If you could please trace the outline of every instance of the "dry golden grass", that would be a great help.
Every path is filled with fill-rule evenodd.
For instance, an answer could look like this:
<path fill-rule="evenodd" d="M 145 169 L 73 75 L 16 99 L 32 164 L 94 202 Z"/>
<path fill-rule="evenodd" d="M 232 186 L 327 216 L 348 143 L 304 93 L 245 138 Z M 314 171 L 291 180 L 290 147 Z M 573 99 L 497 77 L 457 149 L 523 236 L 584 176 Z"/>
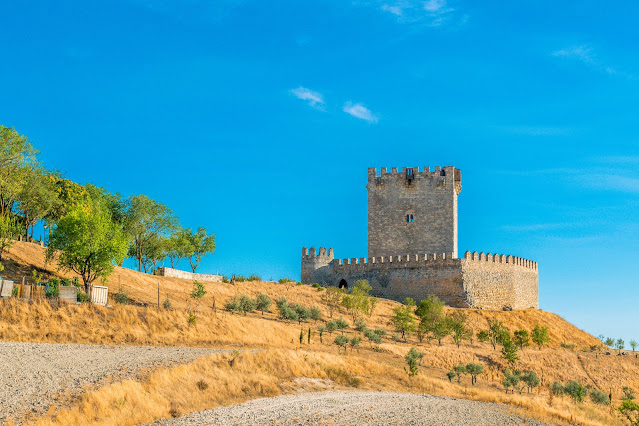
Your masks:
<path fill-rule="evenodd" d="M 284 295 L 291 301 L 309 306 L 318 305 L 327 313 L 320 300 L 321 291 L 308 286 L 259 282 L 247 282 L 235 284 L 205 283 L 207 291 L 195 326 L 188 326 L 185 309 L 192 282 L 187 280 L 153 276 L 118 267 L 107 283 L 112 294 L 121 286 L 135 301 L 145 303 L 148 307 L 116 305 L 112 308 L 23 302 L 12 300 L 0 304 L 0 340 L 81 343 L 171 345 L 256 348 L 265 350 L 257 354 L 243 354 L 232 369 L 222 355 L 179 367 L 157 371 L 141 382 L 128 381 L 89 392 L 76 407 L 58 414 L 56 422 L 67 423 L 79 419 L 95 419 L 98 424 L 112 418 L 127 424 L 145 416 L 143 421 L 166 416 L 172 407 L 183 413 L 260 396 L 276 395 L 287 390 L 286 382 L 296 377 L 315 377 L 345 380 L 338 370 L 362 378 L 364 388 L 420 392 L 511 404 L 524 410 L 524 415 L 550 421 L 576 422 L 583 424 L 615 424 L 608 408 L 585 404 L 578 406 L 557 398 L 549 406 L 547 386 L 554 381 L 578 380 L 607 392 L 611 390 L 617 400 L 621 395 L 621 387 L 626 385 L 639 391 L 639 360 L 633 357 L 604 356 L 561 348 L 560 343 L 574 344 L 577 349 L 601 344 L 596 338 L 570 324 L 557 315 L 539 310 L 504 312 L 465 309 L 474 332 L 486 327 L 487 319 L 500 319 L 511 331 L 522 328 L 530 330 L 538 323 L 549 327 L 551 336 L 549 347 L 541 350 L 529 348 L 521 352 L 518 368 L 535 370 L 542 379 L 543 389 L 539 395 L 505 395 L 501 383 L 505 366 L 500 353 L 486 343 L 466 343 L 458 349 L 448 337 L 441 347 L 432 342 L 420 343 L 411 335 L 406 342 L 394 342 L 386 338 L 381 352 L 371 350 L 367 342 L 362 342 L 361 355 L 337 356 L 335 345 L 320 344 L 315 330 L 310 345 L 304 344 L 304 351 L 299 351 L 300 328 L 317 328 L 314 323 L 288 324 L 277 320 L 274 313 L 240 316 L 222 312 L 223 301 L 233 295 L 267 293 L 273 300 Z M 44 265 L 43 249 L 35 244 L 17 243 L 7 256 L 24 270 L 35 267 L 59 276 L 53 265 Z M 482 363 L 487 369 L 476 388 L 448 383 L 444 374 L 457 364 L 472 362 Z M 422 374 L 409 380 L 404 371 L 403 357 L 413 345 L 424 353 Z M 397 302 L 380 300 L 372 317 L 365 318 L 369 327 L 389 328 L 388 323 Z M 159 281 L 162 301 L 169 294 L 173 310 L 157 309 L 157 286 Z M 210 384 L 208 392 L 199 391 L 192 385 L 199 378 Z M 324 336 L 325 343 L 332 341 L 335 336 Z M 335 314 L 350 320 L 345 311 Z M 216 315 L 212 309 L 214 299 L 218 308 Z"/>
<path fill-rule="evenodd" d="M 173 368 L 159 370 L 149 375 L 148 379 L 139 382 L 130 380 L 106 386 L 98 390 L 87 393 L 75 407 L 58 411 L 36 421 L 36 425 L 67 424 L 96 424 L 131 425 L 243 401 L 260 396 L 274 396 L 291 390 L 291 381 L 296 378 L 307 377 L 333 380 L 338 387 L 357 387 L 361 389 L 396 391 L 441 395 L 490 402 L 511 404 L 522 415 L 554 423 L 603 424 L 618 424 L 617 419 L 604 410 L 597 409 L 589 403 L 575 405 L 565 400 L 556 399 L 549 405 L 547 395 L 507 395 L 486 384 L 475 387 L 454 384 L 423 374 L 409 378 L 401 368 L 357 355 L 338 355 L 306 351 L 270 350 L 257 353 L 245 353 L 234 355 L 216 355 Z M 203 390 L 196 384 L 202 380 L 209 386 Z"/>

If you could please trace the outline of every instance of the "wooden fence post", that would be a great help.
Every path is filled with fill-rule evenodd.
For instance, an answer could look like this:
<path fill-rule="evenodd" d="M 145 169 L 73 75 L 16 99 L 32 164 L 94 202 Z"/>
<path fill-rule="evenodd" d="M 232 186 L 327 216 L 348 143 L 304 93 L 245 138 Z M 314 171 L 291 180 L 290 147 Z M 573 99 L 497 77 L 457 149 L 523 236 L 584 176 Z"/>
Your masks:
<path fill-rule="evenodd" d="M 160 307 L 160 283 L 158 280 L 157 294 L 157 298 L 158 310 Z"/>

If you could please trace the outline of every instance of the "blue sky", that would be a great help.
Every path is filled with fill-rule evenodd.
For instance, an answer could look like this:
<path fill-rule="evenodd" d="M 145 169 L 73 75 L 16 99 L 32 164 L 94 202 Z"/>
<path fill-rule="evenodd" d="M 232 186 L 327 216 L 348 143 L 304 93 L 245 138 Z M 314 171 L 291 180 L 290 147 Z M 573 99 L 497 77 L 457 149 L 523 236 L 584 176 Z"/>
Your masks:
<path fill-rule="evenodd" d="M 504 253 L 537 260 L 540 266 L 540 304 L 592 333 L 638 339 L 639 213 L 639 104 L 638 4 L 628 1 L 615 3 L 528 1 L 509 2 L 419 1 L 220 1 L 132 0 L 103 2 L 22 1 L 3 4 L 0 122 L 28 135 L 41 151 L 41 160 L 79 182 L 92 182 L 125 195 L 144 193 L 170 206 L 187 227 L 204 226 L 217 235 L 218 251 L 203 262 L 201 272 L 260 274 L 263 278 L 298 277 L 301 246 L 333 246 L 338 257 L 366 256 L 366 167 L 455 166 L 463 171 L 463 189 L 459 199 L 459 249 Z"/>

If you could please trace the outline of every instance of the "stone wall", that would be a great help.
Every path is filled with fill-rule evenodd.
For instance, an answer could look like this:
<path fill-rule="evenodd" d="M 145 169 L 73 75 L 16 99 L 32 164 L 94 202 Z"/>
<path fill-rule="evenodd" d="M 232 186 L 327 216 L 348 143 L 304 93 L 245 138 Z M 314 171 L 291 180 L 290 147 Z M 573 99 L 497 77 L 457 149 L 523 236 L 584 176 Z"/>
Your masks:
<path fill-rule="evenodd" d="M 448 305 L 454 307 L 468 307 L 493 310 L 538 308 L 538 271 L 536 262 L 510 256 L 466 252 L 463 259 L 458 259 L 451 253 L 411 255 L 367 258 L 333 259 L 333 250 L 320 249 L 319 254 L 312 248 L 302 253 L 302 282 L 308 284 L 317 282 L 324 285 L 352 287 L 357 280 L 367 280 L 372 288 L 371 293 L 375 296 L 400 301 L 410 297 L 418 301 L 432 294 L 436 295 Z M 318 268 L 313 270 L 314 264 Z"/>
<path fill-rule="evenodd" d="M 375 168 L 368 168 L 368 257 L 374 257 L 395 255 L 399 253 L 435 253 L 452 252 L 456 257 L 458 240 L 457 227 L 457 197 L 461 189 L 461 172 L 453 167 L 436 167 L 432 173 L 428 167 L 420 172 L 418 167 L 405 168 L 399 173 L 395 167 L 389 172 L 385 167 L 378 173 Z"/>
<path fill-rule="evenodd" d="M 159 267 L 156 271 L 157 276 L 162 276 L 178 278 L 192 280 L 197 280 L 203 282 L 222 282 L 222 275 L 190 273 L 190 272 L 163 267 Z"/>

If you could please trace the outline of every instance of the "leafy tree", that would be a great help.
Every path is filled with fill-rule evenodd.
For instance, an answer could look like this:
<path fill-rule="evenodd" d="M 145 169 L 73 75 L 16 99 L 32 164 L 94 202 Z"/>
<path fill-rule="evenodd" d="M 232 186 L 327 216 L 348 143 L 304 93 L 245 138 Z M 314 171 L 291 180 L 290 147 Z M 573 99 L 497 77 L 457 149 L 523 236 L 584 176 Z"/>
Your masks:
<path fill-rule="evenodd" d="M 98 209 L 87 212 L 78 209 L 70 211 L 68 215 L 61 219 L 52 232 L 47 253 L 47 260 L 56 259 L 60 268 L 79 274 L 84 282 L 86 293 L 89 286 L 96 278 L 106 279 L 114 269 L 114 262 L 120 262 L 126 253 L 127 241 L 125 236 L 117 225 L 112 222 L 108 214 Z"/>
<path fill-rule="evenodd" d="M 181 259 L 187 258 L 190 254 L 190 244 L 189 235 L 186 230 L 182 228 L 178 228 L 173 232 L 169 236 L 166 243 L 166 252 L 171 264 L 171 268 L 177 268 L 178 264 Z"/>
<path fill-rule="evenodd" d="M 320 308 L 316 306 L 314 306 L 310 308 L 310 318 L 316 322 L 316 321 L 321 320 L 322 312 Z"/>
<path fill-rule="evenodd" d="M 327 306 L 329 313 L 330 318 L 334 317 L 333 316 L 333 312 L 338 309 L 341 304 L 343 295 L 344 295 L 344 290 L 336 287 L 328 287 L 321 297 L 322 302 Z"/>
<path fill-rule="evenodd" d="M 381 344 L 382 340 L 381 336 L 374 331 L 375 330 L 368 329 L 364 331 L 364 335 L 369 341 L 372 349 L 373 342 L 374 343 L 378 345 Z"/>
<path fill-rule="evenodd" d="M 458 384 L 460 384 L 461 378 L 467 371 L 466 370 L 466 366 L 462 364 L 459 364 L 453 368 L 454 372 L 456 373 Z"/>
<path fill-rule="evenodd" d="M 19 230 L 14 219 L 10 214 L 6 216 L 0 216 L 0 260 L 2 260 L 2 253 L 7 250 L 13 245 L 14 239 Z"/>
<path fill-rule="evenodd" d="M 147 248 L 144 253 L 142 259 L 142 265 L 145 273 L 157 269 L 159 263 L 165 259 L 167 255 L 167 238 L 162 236 L 158 236 L 150 239 L 147 245 Z"/>
<path fill-rule="evenodd" d="M 342 300 L 342 304 L 352 316 L 353 322 L 355 322 L 360 315 L 363 315 L 369 312 L 369 302 L 372 297 L 368 294 L 372 288 L 366 280 L 357 280 L 350 293 L 344 294 Z"/>
<path fill-rule="evenodd" d="M 244 294 L 240 297 L 239 302 L 239 307 L 241 312 L 245 315 L 248 313 L 254 312 L 256 308 L 257 302 L 254 300 L 249 296 L 245 294 Z"/>
<path fill-rule="evenodd" d="M 418 367 L 424 354 L 419 351 L 414 347 L 405 355 L 405 359 L 408 365 L 408 370 L 406 370 L 410 378 L 418 374 Z"/>
<path fill-rule="evenodd" d="M 436 323 L 443 319 L 444 315 L 444 302 L 439 300 L 437 296 L 433 295 L 429 295 L 426 300 L 421 300 L 414 313 L 420 318 L 420 322 L 425 332 L 430 332 L 434 327 Z"/>
<path fill-rule="evenodd" d="M 497 345 L 497 344 L 501 344 L 506 339 L 510 339 L 509 332 L 500 320 L 489 320 L 489 328 L 487 332 L 489 341 L 495 350 Z"/>
<path fill-rule="evenodd" d="M 338 347 L 338 353 L 339 353 L 341 348 L 344 348 L 346 353 L 346 346 L 349 342 L 349 340 L 346 336 L 342 334 L 338 334 L 335 339 L 334 342 Z"/>
<path fill-rule="evenodd" d="M 574 402 L 580 403 L 583 402 L 587 394 L 587 389 L 577 381 L 571 381 L 566 383 L 564 387 L 564 393 L 568 395 L 572 398 Z"/>
<path fill-rule="evenodd" d="M 138 263 L 138 271 L 142 272 L 142 262 L 145 255 L 155 240 L 173 230 L 177 225 L 177 220 L 170 209 L 163 204 L 149 198 L 143 194 L 129 197 L 125 214 L 125 230 L 131 237 L 132 243 L 132 247 L 130 251 L 131 257 L 137 259 Z"/>
<path fill-rule="evenodd" d="M 438 345 L 441 346 L 442 339 L 451 334 L 450 322 L 449 322 L 448 318 L 444 317 L 444 318 L 434 324 L 434 326 L 431 331 L 432 337 L 438 341 Z"/>
<path fill-rule="evenodd" d="M 194 234 L 190 229 L 185 230 L 189 242 L 187 256 L 193 273 L 195 273 L 203 257 L 209 253 L 214 253 L 216 247 L 215 242 L 215 236 L 212 234 L 208 236 L 205 228 L 199 227 Z"/>
<path fill-rule="evenodd" d="M 233 296 L 231 297 L 225 301 L 224 306 L 228 311 L 232 313 L 235 312 L 240 312 L 240 306 L 239 299 L 237 296 Z"/>
<path fill-rule="evenodd" d="M 335 321 L 328 321 L 326 324 L 326 331 L 329 332 L 330 335 L 332 335 L 332 331 L 333 332 L 337 330 L 337 325 Z"/>
<path fill-rule="evenodd" d="M 351 347 L 351 352 L 352 352 L 354 348 L 358 348 L 358 353 L 359 351 L 359 344 L 360 344 L 362 339 L 358 336 L 353 336 L 355 337 L 351 338 L 349 342 Z"/>
<path fill-rule="evenodd" d="M 624 349 L 625 345 L 625 344 L 624 340 L 620 338 L 615 343 L 615 347 L 618 351 L 619 353 Z"/>
<path fill-rule="evenodd" d="M 612 348 L 615 343 L 615 340 L 612 338 L 608 337 L 608 339 L 607 337 L 604 343 L 609 347 Z"/>
<path fill-rule="evenodd" d="M 322 337 L 323 339 L 323 334 L 326 330 L 326 326 L 325 325 L 321 325 L 317 328 L 320 339 L 320 343 L 323 343 Z"/>
<path fill-rule="evenodd" d="M 534 371 L 530 371 L 526 373 L 524 373 L 521 377 L 521 378 L 528 388 L 528 392 L 530 393 L 532 389 L 536 387 L 540 384 L 540 380 L 539 378 Z"/>
<path fill-rule="evenodd" d="M 480 330 L 477 334 L 476 336 L 479 341 L 481 342 L 485 342 L 489 341 L 489 335 L 487 331 L 485 330 Z"/>
<path fill-rule="evenodd" d="M 483 373 L 484 368 L 483 365 L 474 363 L 468 363 L 465 368 L 466 368 L 466 372 L 471 375 L 471 384 L 473 385 L 477 383 L 477 376 Z"/>
<path fill-rule="evenodd" d="M 513 343 L 509 335 L 508 338 L 504 338 L 502 341 L 502 355 L 512 366 L 520 359 L 517 353 L 517 345 Z"/>
<path fill-rule="evenodd" d="M 530 345 L 530 338 L 528 333 L 526 329 L 522 329 L 514 332 L 513 341 L 515 344 L 519 346 L 522 351 L 524 347 L 526 347 Z"/>
<path fill-rule="evenodd" d="M 270 298 L 265 294 L 260 292 L 256 297 L 256 309 L 260 311 L 261 311 L 262 315 L 263 315 L 265 311 L 268 311 L 272 304 L 272 302 Z"/>
<path fill-rule="evenodd" d="M 536 324 L 532 331 L 532 341 L 538 346 L 538 350 L 542 348 L 544 344 L 549 343 L 550 339 L 548 327 L 543 327 L 538 324 Z"/>
<path fill-rule="evenodd" d="M 452 380 L 456 377 L 457 373 L 456 375 L 455 371 L 451 371 L 447 372 L 447 377 L 452 384 Z"/>
<path fill-rule="evenodd" d="M 341 317 L 334 321 L 336 326 L 336 329 L 343 333 L 343 330 L 347 329 L 349 326 L 347 322 L 342 318 Z"/>
<path fill-rule="evenodd" d="M 461 311 L 455 311 L 448 316 L 448 323 L 451 331 L 452 337 L 458 348 L 460 347 L 460 344 L 463 339 L 467 339 L 472 335 L 472 331 L 466 326 L 467 322 L 467 316 Z"/>
<path fill-rule="evenodd" d="M 554 396 L 558 396 L 563 395 L 564 391 L 564 389 L 563 385 L 559 382 L 555 381 L 552 385 L 550 389 L 551 392 Z"/>
<path fill-rule="evenodd" d="M 361 333 L 362 333 L 367 329 L 366 322 L 362 319 L 361 319 L 355 322 L 355 330 Z"/>
<path fill-rule="evenodd" d="M 630 343 L 629 343 L 633 351 L 634 352 L 636 348 L 638 345 L 638 344 L 635 340 L 631 340 Z M 0 258 L 1 260 L 1 256 Z"/>
<path fill-rule="evenodd" d="M 504 374 L 504 378 L 502 382 L 505 388 L 507 394 L 511 387 L 515 389 L 518 388 L 519 383 L 521 378 L 521 371 L 517 370 L 511 371 L 510 369 L 506 369 Z"/>
<path fill-rule="evenodd" d="M 397 306 L 394 310 L 394 314 L 391 318 L 389 323 L 393 325 L 395 331 L 402 333 L 402 338 L 406 338 L 406 333 L 409 333 L 415 330 L 416 322 L 412 312 L 411 308 L 407 306 Z"/>
<path fill-rule="evenodd" d="M 34 167 L 24 174 L 22 187 L 17 197 L 17 208 L 22 217 L 25 234 L 29 238 L 29 230 L 31 227 L 31 233 L 30 238 L 33 239 L 33 231 L 32 227 L 40 220 L 44 218 L 53 208 L 56 202 L 56 193 L 52 182 L 47 173 L 40 167 Z"/>
<path fill-rule="evenodd" d="M 290 307 L 297 313 L 297 318 L 300 324 L 301 324 L 301 322 L 309 319 L 311 315 L 310 310 L 306 307 L 300 304 L 295 304 Z"/>
<path fill-rule="evenodd" d="M 194 311 L 197 312 L 199 311 L 199 306 L 203 297 L 207 293 L 205 289 L 204 284 L 194 279 L 193 284 L 193 288 L 190 294 L 191 299 L 193 299 L 196 303 Z M 196 315 L 192 312 L 189 306 L 189 315 Z M 241 302 L 242 302 L 240 298 L 240 310 L 244 309 L 243 308 Z"/>
<path fill-rule="evenodd" d="M 25 182 L 25 176 L 35 164 L 37 151 L 34 150 L 27 137 L 21 135 L 12 127 L 6 127 L 0 124 L 0 216 L 5 217 L 9 216 L 20 193 Z"/>
<path fill-rule="evenodd" d="M 624 400 L 620 406 L 617 409 L 623 417 L 625 417 L 631 425 L 639 426 L 639 404 L 631 400 Z"/>

